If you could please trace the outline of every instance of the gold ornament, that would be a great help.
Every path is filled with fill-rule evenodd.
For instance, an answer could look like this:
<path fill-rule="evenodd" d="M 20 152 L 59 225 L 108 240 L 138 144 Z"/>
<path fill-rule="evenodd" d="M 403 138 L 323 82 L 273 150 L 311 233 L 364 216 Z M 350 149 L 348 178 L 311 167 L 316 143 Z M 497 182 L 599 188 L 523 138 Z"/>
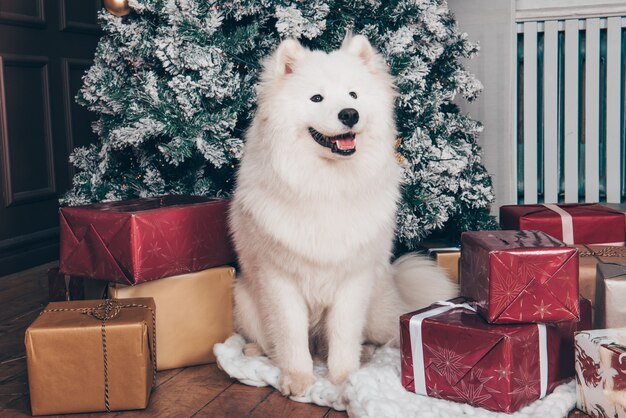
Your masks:
<path fill-rule="evenodd" d="M 406 161 L 407 161 L 405 157 L 399 152 L 397 150 L 401 144 L 402 142 L 402 137 L 398 136 L 395 141 L 394 145 L 394 149 L 396 149 L 396 153 L 395 155 L 396 159 L 401 165 L 405 165 Z"/>
<path fill-rule="evenodd" d="M 128 4 L 128 0 L 104 0 L 104 7 L 112 14 L 116 16 L 124 16 L 129 14 L 131 10 Z"/>

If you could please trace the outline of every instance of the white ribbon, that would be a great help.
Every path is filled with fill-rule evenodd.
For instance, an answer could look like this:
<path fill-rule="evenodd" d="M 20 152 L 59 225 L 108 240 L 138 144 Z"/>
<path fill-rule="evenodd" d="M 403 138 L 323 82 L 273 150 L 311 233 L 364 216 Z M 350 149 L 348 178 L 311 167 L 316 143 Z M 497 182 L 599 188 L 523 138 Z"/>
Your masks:
<path fill-rule="evenodd" d="M 441 306 L 412 316 L 410 320 L 409 329 L 411 343 L 413 366 L 415 393 L 425 396 L 428 396 L 426 388 L 426 382 L 422 333 L 422 326 L 423 320 L 443 313 L 456 308 L 461 308 L 476 312 L 476 309 L 466 303 L 458 304 L 446 301 L 440 301 L 435 303 Z M 547 333 L 545 324 L 536 324 L 538 328 L 538 344 L 540 368 L 540 399 L 545 397 L 547 393 L 548 375 L 548 362 Z"/>
<path fill-rule="evenodd" d="M 557 213 L 561 217 L 562 233 L 563 236 L 562 241 L 569 245 L 573 245 L 574 241 L 573 220 L 571 215 L 567 212 L 555 204 L 543 204 L 543 206 L 550 210 Z"/>
<path fill-rule="evenodd" d="M 442 306 L 411 316 L 409 328 L 412 351 L 413 366 L 415 393 L 426 396 L 428 396 L 426 391 L 425 372 L 422 335 L 422 324 L 423 320 L 440 314 L 456 308 L 464 308 L 476 312 L 476 309 L 466 303 L 460 304 L 456 304 L 446 301 L 441 301 L 436 303 Z"/>
<path fill-rule="evenodd" d="M 538 334 L 540 369 L 540 399 L 544 398 L 547 394 L 548 372 L 548 360 L 547 337 L 547 333 L 545 324 L 536 324 L 538 328 Z"/>

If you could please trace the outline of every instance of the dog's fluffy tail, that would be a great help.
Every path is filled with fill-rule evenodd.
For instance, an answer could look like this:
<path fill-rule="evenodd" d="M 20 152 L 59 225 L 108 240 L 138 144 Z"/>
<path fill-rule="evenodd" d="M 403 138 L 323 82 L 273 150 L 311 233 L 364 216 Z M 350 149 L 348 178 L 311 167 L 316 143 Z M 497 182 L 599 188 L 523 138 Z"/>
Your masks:
<path fill-rule="evenodd" d="M 379 281 L 374 291 L 368 315 L 365 336 L 368 341 L 378 344 L 398 345 L 399 315 L 423 308 L 435 302 L 452 298 L 458 295 L 458 286 L 450 280 L 444 270 L 438 267 L 431 259 L 414 253 L 410 253 L 399 258 L 390 266 L 390 272 L 385 279 Z"/>

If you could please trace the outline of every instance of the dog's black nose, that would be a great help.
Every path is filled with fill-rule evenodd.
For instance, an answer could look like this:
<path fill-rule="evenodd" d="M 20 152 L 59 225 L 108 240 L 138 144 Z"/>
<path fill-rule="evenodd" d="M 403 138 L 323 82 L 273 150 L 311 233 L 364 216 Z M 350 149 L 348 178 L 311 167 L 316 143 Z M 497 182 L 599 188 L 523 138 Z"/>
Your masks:
<path fill-rule="evenodd" d="M 352 108 L 345 108 L 340 111 L 338 115 L 339 120 L 345 125 L 349 127 L 353 127 L 357 123 L 359 119 L 359 114 L 357 110 Z"/>

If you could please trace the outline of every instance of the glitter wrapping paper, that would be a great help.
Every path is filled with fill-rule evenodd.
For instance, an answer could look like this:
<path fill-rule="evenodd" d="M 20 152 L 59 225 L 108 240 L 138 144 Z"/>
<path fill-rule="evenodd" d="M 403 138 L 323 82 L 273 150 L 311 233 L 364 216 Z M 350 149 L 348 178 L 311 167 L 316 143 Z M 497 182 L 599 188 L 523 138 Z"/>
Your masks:
<path fill-rule="evenodd" d="M 578 320 L 579 314 L 578 251 L 574 248 L 568 247 L 562 242 L 540 231 L 477 231 L 463 233 L 461 237 L 462 245 L 460 268 L 461 280 L 461 294 L 476 301 L 478 311 L 489 323 L 543 323 Z"/>
<path fill-rule="evenodd" d="M 564 235 L 564 224 L 567 223 L 560 214 L 540 204 L 530 204 L 528 205 L 505 205 L 500 207 L 500 223 L 503 229 L 518 230 L 540 230 L 568 244 L 604 244 L 623 245 L 625 238 L 626 219 L 623 213 L 599 204 L 558 204 L 558 208 L 566 213 L 566 217 L 571 217 L 572 243 Z"/>
<path fill-rule="evenodd" d="M 626 362 L 624 358 L 626 354 L 626 328 L 619 329 L 601 329 L 577 333 L 575 337 L 575 362 L 576 378 L 577 408 L 595 418 L 626 418 Z"/>
<path fill-rule="evenodd" d="M 77 207 L 65 207 L 60 210 L 60 232 L 61 238 L 60 271 L 65 274 L 117 282 L 129 285 L 233 263 L 237 259 L 228 234 L 227 221 L 229 201 L 225 199 L 213 199 L 196 196 L 164 196 L 162 197 L 103 203 Z"/>
<path fill-rule="evenodd" d="M 591 325 L 589 301 L 582 299 L 580 303 L 582 318 L 580 322 L 566 322 L 543 325 L 545 332 L 541 338 L 538 324 L 491 325 L 470 309 L 457 307 L 427 318 L 421 322 L 421 349 L 423 357 L 423 368 L 413 359 L 419 352 L 414 319 L 420 315 L 442 307 L 438 304 L 400 316 L 401 372 L 403 386 L 409 391 L 418 393 L 422 376 L 427 396 L 440 398 L 465 403 L 495 411 L 511 413 L 540 398 L 542 387 L 542 370 L 540 359 L 543 350 L 544 366 L 543 370 L 545 393 L 550 393 L 554 388 L 574 376 L 574 360 L 573 337 L 575 331 L 589 329 Z M 455 304 L 468 303 L 470 299 L 459 298 L 449 301 Z"/>

